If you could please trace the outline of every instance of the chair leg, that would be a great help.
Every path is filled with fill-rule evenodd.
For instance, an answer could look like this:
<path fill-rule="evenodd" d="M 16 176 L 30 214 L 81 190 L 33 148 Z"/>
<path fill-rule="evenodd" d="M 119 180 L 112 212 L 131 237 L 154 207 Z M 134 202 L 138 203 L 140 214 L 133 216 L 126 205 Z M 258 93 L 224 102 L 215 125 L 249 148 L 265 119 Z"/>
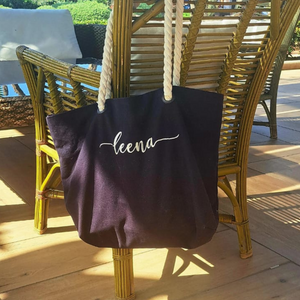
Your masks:
<path fill-rule="evenodd" d="M 37 194 L 36 198 L 35 207 L 35 212 L 34 223 L 35 229 L 40 233 L 38 234 L 43 234 L 47 229 L 47 223 L 49 207 L 49 199 L 46 198 L 40 194 Z"/>
<path fill-rule="evenodd" d="M 270 126 L 270 137 L 273 139 L 277 139 L 277 92 L 275 96 L 274 94 L 270 100 L 270 118 L 269 122 Z"/>
<path fill-rule="evenodd" d="M 252 249 L 250 233 L 249 225 L 248 212 L 247 203 L 246 180 L 246 172 L 242 171 L 237 174 L 236 181 L 236 198 L 237 198 L 242 216 L 242 222 L 237 224 L 237 230 L 240 250 L 240 254 L 241 258 L 246 258 L 251 257 L 253 253 Z"/>
<path fill-rule="evenodd" d="M 267 116 L 268 121 L 258 122 L 260 121 L 254 121 L 253 124 L 256 125 L 266 126 L 270 128 L 270 138 L 275 139 L 277 139 L 277 114 L 276 116 L 277 95 L 273 96 L 273 94 L 270 99 L 270 109 L 267 105 L 265 100 L 261 100 L 259 103 L 261 104 L 264 109 Z"/>
<path fill-rule="evenodd" d="M 43 234 L 47 229 L 47 223 L 49 207 L 49 200 L 44 196 L 46 195 L 42 192 L 42 188 L 43 182 L 46 176 L 47 164 L 46 159 L 46 155 L 43 153 L 37 150 L 36 163 L 36 194 L 35 207 L 34 226 L 37 231 L 41 234 Z"/>
<path fill-rule="evenodd" d="M 238 238 L 241 258 L 247 258 L 252 256 L 250 233 L 248 223 L 248 217 L 242 212 L 242 208 L 238 200 L 238 196 L 240 197 L 241 193 L 238 194 L 239 187 L 237 182 L 237 195 L 235 196 L 233 192 L 229 182 L 226 176 L 223 178 L 220 177 L 218 183 L 218 187 L 223 190 L 230 200 L 233 208 L 234 215 L 228 214 L 219 214 L 219 222 L 226 223 L 235 225 L 237 229 Z"/>
<path fill-rule="evenodd" d="M 135 299 L 134 287 L 133 264 L 133 254 L 132 249 L 113 249 L 114 270 L 115 276 L 114 274 L 115 280 L 115 291 L 116 299 L 121 300 L 130 300 Z"/>

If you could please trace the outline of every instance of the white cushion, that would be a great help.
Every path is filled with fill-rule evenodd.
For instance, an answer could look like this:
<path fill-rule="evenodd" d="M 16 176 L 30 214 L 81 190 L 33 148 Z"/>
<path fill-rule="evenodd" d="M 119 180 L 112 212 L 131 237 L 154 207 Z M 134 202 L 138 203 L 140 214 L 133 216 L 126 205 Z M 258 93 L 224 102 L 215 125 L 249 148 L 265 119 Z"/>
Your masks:
<path fill-rule="evenodd" d="M 72 18 L 68 10 L 39 10 L 17 9 L 0 9 L 0 84 L 19 83 L 24 82 L 23 76 L 19 74 L 11 74 L 20 71 L 20 67 L 15 68 L 17 59 L 16 52 L 16 47 L 20 45 L 24 45 L 41 52 L 62 60 L 74 61 L 82 56 L 75 34 Z M 12 70 L 8 71 L 9 66 L 8 61 L 15 61 L 12 65 Z M 1 62 L 6 62 L 5 64 Z"/>

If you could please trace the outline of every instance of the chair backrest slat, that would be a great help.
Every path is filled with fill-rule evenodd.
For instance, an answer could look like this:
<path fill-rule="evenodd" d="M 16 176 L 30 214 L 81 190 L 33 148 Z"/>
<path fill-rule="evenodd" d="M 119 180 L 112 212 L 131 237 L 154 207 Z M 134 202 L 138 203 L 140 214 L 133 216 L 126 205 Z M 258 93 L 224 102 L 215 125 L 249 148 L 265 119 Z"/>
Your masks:
<path fill-rule="evenodd" d="M 181 72 L 180 85 L 185 86 L 188 74 L 189 68 L 195 47 L 201 22 L 203 18 L 206 5 L 206 2 L 202 1 L 197 1 L 195 5 L 194 12 L 191 19 L 191 22 L 184 45 L 182 53 L 182 68 Z"/>

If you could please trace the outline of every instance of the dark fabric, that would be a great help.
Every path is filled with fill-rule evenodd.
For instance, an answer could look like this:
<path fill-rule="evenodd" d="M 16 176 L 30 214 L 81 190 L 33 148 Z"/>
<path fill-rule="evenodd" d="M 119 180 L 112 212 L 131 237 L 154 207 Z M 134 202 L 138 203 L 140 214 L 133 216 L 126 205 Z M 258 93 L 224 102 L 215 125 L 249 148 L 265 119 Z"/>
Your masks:
<path fill-rule="evenodd" d="M 164 103 L 162 89 L 139 96 L 107 100 L 105 112 L 99 114 L 96 104 L 60 114 L 48 117 L 47 121 L 60 159 L 62 180 L 64 188 L 66 206 L 73 219 L 82 240 L 90 244 L 100 247 L 127 248 L 162 247 L 175 247 L 194 248 L 209 241 L 215 232 L 218 224 L 217 175 L 218 150 L 223 95 L 180 87 L 173 87 L 173 102 Z"/>

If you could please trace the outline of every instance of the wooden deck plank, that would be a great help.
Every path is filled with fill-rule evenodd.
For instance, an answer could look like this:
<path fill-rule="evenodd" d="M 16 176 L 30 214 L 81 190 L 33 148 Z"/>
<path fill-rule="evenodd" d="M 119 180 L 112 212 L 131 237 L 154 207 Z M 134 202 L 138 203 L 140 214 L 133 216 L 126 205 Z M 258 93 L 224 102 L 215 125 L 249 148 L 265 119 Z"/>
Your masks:
<path fill-rule="evenodd" d="M 26 239 L 35 238 L 39 236 L 38 232 L 34 230 L 34 209 L 26 204 L 22 204 L 18 205 L 8 205 L 0 207 L 0 246 L 24 240 L 24 236 Z M 74 228 L 73 222 L 70 217 L 66 210 L 63 202 L 54 205 L 50 205 L 51 208 L 48 221 L 48 229 L 45 234 L 51 234 L 61 232 L 75 231 L 75 226 Z"/>
<path fill-rule="evenodd" d="M 99 249 L 89 245 L 80 240 L 70 217 L 67 216 L 48 219 L 51 227 L 44 235 L 38 235 L 33 229 L 33 222 L 28 220 L 15 222 L 15 226 L 8 226 L 11 222 L 0 224 L 0 232 L 4 237 L 4 241 L 10 241 L 10 243 L 2 243 L 1 248 L 0 262 L 1 266 L 0 273 L 0 292 L 2 284 L 6 288 L 11 289 L 56 277 L 79 270 L 89 268 L 92 266 L 110 262 L 112 261 L 111 249 Z M 223 232 L 230 229 L 221 224 L 218 232 Z M 138 253 L 149 250 L 140 249 L 135 251 Z"/>
<path fill-rule="evenodd" d="M 261 143 L 256 143 L 251 145 L 249 151 L 248 163 L 254 163 L 262 161 L 268 161 L 272 159 L 279 158 L 289 160 L 290 156 L 296 155 L 300 155 L 300 145 L 294 145 L 286 142 L 275 140 L 271 140 L 269 139 L 268 141 Z"/>
<path fill-rule="evenodd" d="M 13 138 L 2 138 L 0 141 L 0 161 L 1 165 L 0 172 L 0 179 L 9 187 L 17 193 L 23 201 L 32 205 L 33 204 L 35 189 L 35 153 L 30 149 L 24 145 L 20 143 L 17 139 Z"/>
<path fill-rule="evenodd" d="M 300 143 L 300 135 L 298 130 L 291 130 L 289 129 L 284 127 L 278 126 L 278 139 L 282 141 L 290 143 L 295 145 L 299 145 Z M 268 127 L 258 126 L 254 126 L 252 130 L 252 132 L 263 136 L 268 137 L 270 136 L 270 131 Z"/>
<path fill-rule="evenodd" d="M 249 199 L 249 212 L 251 219 L 251 235 L 254 240 L 265 245 L 267 247 L 272 249 L 283 256 L 300 265 L 300 190 L 290 192 L 252 195 Z"/>
<path fill-rule="evenodd" d="M 298 154 L 295 154 L 283 157 L 275 157 L 271 154 L 267 159 L 263 161 L 253 162 L 249 163 L 248 166 L 250 168 L 266 174 L 271 173 L 279 173 L 279 174 L 284 171 L 292 171 L 296 170 L 298 175 L 298 181 L 300 178 L 300 172 L 298 168 L 300 167 L 299 163 L 300 159 L 300 153 L 296 153 Z M 293 146 L 289 147 L 293 149 Z M 280 152 L 279 148 L 277 152 Z M 298 151 L 298 146 L 297 149 Z"/>
<path fill-rule="evenodd" d="M 267 136 L 266 136 L 256 133 L 252 131 L 250 141 L 251 146 L 253 144 L 262 143 L 266 143 L 271 139 Z"/>
<path fill-rule="evenodd" d="M 252 162 L 248 164 L 249 169 L 259 172 L 261 174 L 266 174 L 270 179 L 274 183 L 277 179 L 277 181 L 282 183 L 277 189 L 279 192 L 279 188 L 286 188 L 286 186 L 290 190 L 300 189 L 300 163 L 299 165 L 300 158 L 300 154 L 296 154 L 283 157 L 278 157 L 262 161 Z M 248 181 L 249 185 L 251 185 L 251 176 Z"/>
<path fill-rule="evenodd" d="M 36 149 L 35 142 L 34 134 L 30 134 L 32 135 L 27 135 L 19 137 L 16 137 L 16 141 L 17 139 L 21 144 L 25 146 L 31 150 L 35 153 L 35 147 Z"/>
<path fill-rule="evenodd" d="M 111 249 L 100 249 L 86 244 L 79 239 L 76 231 L 48 234 L 5 245 L 1 247 L 1 251 L 0 262 L 1 266 L 0 271 L 0 291 L 10 290 L 53 278 L 59 277 L 66 274 L 75 272 L 112 261 Z"/>
<path fill-rule="evenodd" d="M 248 207 L 250 223 L 250 230 L 252 239 L 257 242 L 298 264 L 300 264 L 300 198 L 300 190 L 293 190 L 295 191 L 271 192 L 252 194 L 248 196 Z M 232 209 L 228 201 L 221 201 L 220 206 L 221 210 L 225 212 L 231 212 Z"/>
<path fill-rule="evenodd" d="M 57 300 L 61 299 L 66 300 L 72 300 L 76 299 L 81 300 L 115 300 L 114 293 L 114 287 L 113 268 L 112 264 L 108 264 L 106 268 L 102 268 L 99 272 L 99 268 L 95 268 L 81 271 L 81 272 L 71 274 L 68 276 L 63 276 L 29 286 L 7 292 L 0 293 L 1 299 L 15 299 L 30 300 L 34 299 L 49 300 Z M 36 298 L 38 294 L 38 298 Z"/>
<path fill-rule="evenodd" d="M 287 192 L 295 190 L 300 189 L 300 182 L 292 178 L 285 177 L 281 176 L 280 178 L 273 176 L 272 177 L 273 173 L 265 174 L 260 172 L 253 169 L 248 168 L 247 191 L 247 195 L 250 196 L 260 194 L 264 194 L 287 191 Z M 230 176 L 230 181 L 234 190 L 235 187 L 235 180 L 234 176 Z"/>
<path fill-rule="evenodd" d="M 275 269 L 270 269 L 258 274 L 256 274 L 221 287 L 205 292 L 197 297 L 197 295 L 189 297 L 183 298 L 182 299 L 190 300 L 194 299 L 209 300 L 234 300 L 238 299 L 247 300 L 260 299 L 258 300 L 276 299 L 293 300 L 300 299 L 300 287 L 299 283 L 300 279 L 300 267 L 292 263 L 287 263 L 274 268 Z"/>
<path fill-rule="evenodd" d="M 34 152 L 35 152 L 35 130 L 33 126 L 29 126 L 27 127 L 23 127 L 11 129 L 4 129 L 0 130 L 0 139 L 13 139 L 18 141 L 21 143 L 20 147 L 24 146 L 30 149 Z"/>
<path fill-rule="evenodd" d="M 25 136 L 34 135 L 35 131 L 35 130 L 33 126 L 29 126 L 27 127 L 23 127 L 7 129 L 1 129 L 0 132 L 0 139 L 5 138 L 18 137 Z"/>
<path fill-rule="evenodd" d="M 160 249 L 141 252 L 135 252 L 134 258 L 135 282 L 138 299 L 144 300 L 155 299 L 179 299 L 196 294 L 201 295 L 203 291 L 209 290 L 264 271 L 274 266 L 286 263 L 286 259 L 258 244 L 254 243 L 255 256 L 246 260 L 241 260 L 238 255 L 236 232 L 228 230 L 217 233 L 211 242 L 197 249 L 188 251 L 181 249 Z M 41 242 L 35 243 L 35 248 L 28 251 L 16 251 L 14 256 L 3 261 L 6 266 L 11 265 L 13 261 L 16 266 L 14 272 L 5 275 L 5 282 L 2 286 L 0 297 L 6 297 L 10 299 L 30 300 L 33 295 L 39 295 L 40 299 L 46 300 L 61 299 L 113 299 L 113 263 L 105 263 L 106 250 L 101 250 L 97 253 L 90 253 L 77 247 L 83 247 L 74 241 L 64 242 L 63 234 L 57 243 Z M 35 269 L 35 280 L 30 285 L 28 280 L 22 277 L 31 277 L 33 265 L 39 265 Z M 42 277 L 44 273 L 53 273 L 56 268 L 57 276 L 47 280 Z M 80 263 L 83 259 L 92 265 L 97 263 L 98 266 L 84 268 Z M 69 264 L 76 265 L 78 271 L 71 271 Z M 59 257 L 52 261 L 53 266 L 51 271 L 51 254 Z M 69 253 L 68 257 L 62 254 L 64 247 Z M 62 268 L 66 271 L 64 275 L 60 273 Z M 70 253 L 70 248 L 76 255 Z M 48 255 L 48 262 L 44 261 Z M 22 281 L 22 285 L 18 284 Z"/>

